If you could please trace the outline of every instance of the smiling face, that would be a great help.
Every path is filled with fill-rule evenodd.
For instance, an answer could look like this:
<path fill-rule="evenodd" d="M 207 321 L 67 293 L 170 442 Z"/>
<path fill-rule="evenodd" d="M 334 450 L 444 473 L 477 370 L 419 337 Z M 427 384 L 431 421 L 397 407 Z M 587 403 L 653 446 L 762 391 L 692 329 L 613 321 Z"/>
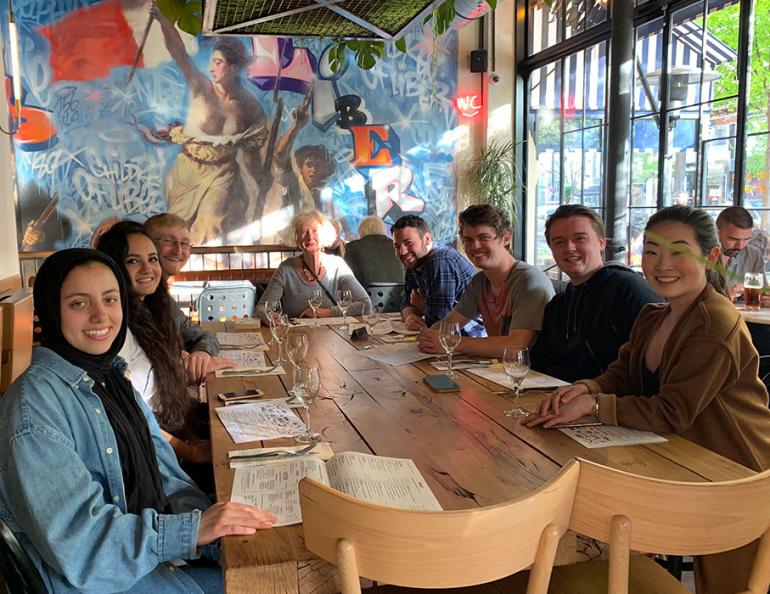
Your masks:
<path fill-rule="evenodd" d="M 160 264 L 164 273 L 170 276 L 178 274 L 190 258 L 191 246 L 191 237 L 189 229 L 184 226 L 173 226 L 169 227 L 155 227 L 151 228 L 151 233 L 154 241 L 157 247 L 160 260 Z"/>
<path fill-rule="evenodd" d="M 321 228 L 321 223 L 316 220 L 311 220 L 298 231 L 297 245 L 299 249 L 306 253 L 314 253 L 320 251 L 320 241 L 319 236 Z"/>
<path fill-rule="evenodd" d="M 94 262 L 72 269 L 62 282 L 60 301 L 61 328 L 63 337 L 73 347 L 87 354 L 100 355 L 107 352 L 120 330 L 123 316 L 121 307 L 118 281 L 112 271 L 106 265 Z"/>
<path fill-rule="evenodd" d="M 134 233 L 127 236 L 128 250 L 124 263 L 134 291 L 141 299 L 155 292 L 161 280 L 162 271 L 155 245 L 149 238 L 142 234 Z"/>
<path fill-rule="evenodd" d="M 673 221 L 664 221 L 646 230 L 642 266 L 644 274 L 651 287 L 657 294 L 673 303 L 687 304 L 693 301 L 706 286 L 706 265 L 703 261 L 704 255 L 709 263 L 715 263 L 719 255 L 719 247 L 714 247 L 707 255 L 703 253 L 697 242 L 695 232 L 689 225 Z"/>
<path fill-rule="evenodd" d="M 493 227 L 486 225 L 471 226 L 463 224 L 461 240 L 467 256 L 476 267 L 482 269 L 490 269 L 499 266 L 510 257 L 509 246 L 511 242 L 511 233 L 508 229 L 503 233 L 502 237 L 498 237 Z"/>
<path fill-rule="evenodd" d="M 420 236 L 420 231 L 413 227 L 405 227 L 393 231 L 393 237 L 394 247 L 396 255 L 406 268 L 412 269 L 418 266 L 423 258 L 429 253 L 432 248 L 432 237 L 429 231 Z"/>
<path fill-rule="evenodd" d="M 747 245 L 752 236 L 753 232 L 753 228 L 743 229 L 731 223 L 726 223 L 719 231 L 719 238 L 722 249 L 722 254 L 728 257 L 733 257 L 738 255 Z"/>
<path fill-rule="evenodd" d="M 550 231 L 550 247 L 555 261 L 558 266 L 570 279 L 573 284 L 578 285 L 586 281 L 595 272 L 603 266 L 602 253 L 605 248 L 605 239 L 598 236 L 590 218 L 583 216 L 573 216 L 562 219 L 557 219 L 552 223 Z"/>

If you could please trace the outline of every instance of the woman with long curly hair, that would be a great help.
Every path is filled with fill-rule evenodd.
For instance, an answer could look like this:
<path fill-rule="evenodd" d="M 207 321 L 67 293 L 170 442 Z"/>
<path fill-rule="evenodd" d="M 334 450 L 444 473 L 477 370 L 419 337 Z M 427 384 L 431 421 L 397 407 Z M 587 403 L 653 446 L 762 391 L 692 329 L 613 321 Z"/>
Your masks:
<path fill-rule="evenodd" d="M 197 464 L 210 463 L 209 442 L 198 440 L 192 427 L 197 406 L 195 400 L 188 395 L 186 387 L 188 382 L 182 360 L 182 341 L 172 308 L 174 304 L 163 279 L 156 248 L 145 227 L 133 221 L 121 221 L 115 225 L 98 240 L 97 249 L 111 256 L 118 264 L 129 288 L 128 303 L 129 319 L 127 340 L 119 354 L 127 361 L 133 384 L 154 412 L 179 459 Z M 193 475 L 199 474 L 189 469 Z"/>

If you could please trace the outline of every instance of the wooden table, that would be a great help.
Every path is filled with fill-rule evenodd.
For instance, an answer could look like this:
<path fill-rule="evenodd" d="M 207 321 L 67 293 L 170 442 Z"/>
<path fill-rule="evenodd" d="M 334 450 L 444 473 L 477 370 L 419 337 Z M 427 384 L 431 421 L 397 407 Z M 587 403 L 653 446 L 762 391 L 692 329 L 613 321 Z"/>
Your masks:
<path fill-rule="evenodd" d="M 381 365 L 359 354 L 363 342 L 354 345 L 337 328 L 301 329 L 309 335 L 309 359 L 320 363 L 323 385 L 312 411 L 313 429 L 322 433 L 335 452 L 356 451 L 413 459 L 444 509 L 460 509 L 497 504 L 527 492 L 548 480 L 569 460 L 578 456 L 609 466 L 648 476 L 685 481 L 713 481 L 733 479 L 753 474 L 751 470 L 674 435 L 666 443 L 588 450 L 557 430 L 529 429 L 502 414 L 511 404 L 508 395 L 499 393 L 501 386 L 463 371 L 457 380 L 462 390 L 458 393 L 435 393 L 421 380 L 425 374 L 438 372 L 427 361 L 396 367 Z M 250 537 L 228 537 L 222 540 L 227 594 L 243 592 L 312 592 L 318 594 L 337 591 L 334 568 L 310 554 L 303 546 L 301 524 L 264 531 Z M 229 500 L 234 474 L 227 462 L 227 451 L 254 447 L 258 444 L 234 444 L 213 410 L 220 404 L 210 396 L 212 449 L 218 501 Z M 217 379 L 210 375 L 207 381 L 209 394 L 258 386 L 269 395 L 285 395 L 290 379 L 286 376 Z M 532 410 L 544 394 L 523 394 L 522 404 Z M 293 439 L 272 440 L 269 445 L 294 445 Z M 268 354 L 272 357 L 278 353 L 274 347 Z"/>

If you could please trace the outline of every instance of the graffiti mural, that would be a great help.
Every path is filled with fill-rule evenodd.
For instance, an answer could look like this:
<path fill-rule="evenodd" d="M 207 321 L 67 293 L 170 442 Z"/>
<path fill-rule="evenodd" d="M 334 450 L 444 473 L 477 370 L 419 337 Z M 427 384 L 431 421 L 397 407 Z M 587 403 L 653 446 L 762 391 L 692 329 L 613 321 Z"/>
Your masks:
<path fill-rule="evenodd" d="M 14 142 L 19 237 L 22 251 L 87 245 L 99 221 L 116 216 L 140 220 L 167 209 L 189 220 L 195 245 L 284 243 L 287 223 L 297 211 L 314 207 L 343 222 L 343 229 L 356 229 L 360 218 L 375 213 L 389 224 L 406 212 L 424 214 L 439 241 L 454 241 L 455 193 L 453 172 L 457 118 L 452 99 L 456 92 L 456 34 L 450 33 L 435 42 L 418 30 L 409 35 L 407 55 L 393 48 L 370 72 L 358 69 L 353 62 L 339 72 L 331 72 L 328 62 L 329 41 L 230 37 L 196 38 L 178 30 L 148 0 L 15 0 L 13 5 L 20 36 L 22 75 L 22 124 Z M 4 84 L 11 105 L 15 105 L 10 79 Z M 7 14 L 6 0 L 0 0 L 1 15 Z"/>

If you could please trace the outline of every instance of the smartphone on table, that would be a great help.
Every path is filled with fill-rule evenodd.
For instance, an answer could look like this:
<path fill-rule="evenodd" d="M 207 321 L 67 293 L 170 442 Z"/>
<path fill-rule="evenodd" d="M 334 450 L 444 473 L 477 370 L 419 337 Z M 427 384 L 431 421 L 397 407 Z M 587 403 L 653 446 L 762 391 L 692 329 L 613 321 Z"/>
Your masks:
<path fill-rule="evenodd" d="M 446 375 L 442 374 L 438 375 L 429 375 L 424 377 L 423 380 L 433 391 L 440 392 L 447 392 L 460 391 L 461 387 Z"/>
<path fill-rule="evenodd" d="M 221 401 L 227 404 L 243 400 L 255 399 L 261 397 L 264 393 L 258 389 L 247 389 L 240 391 L 234 391 L 219 393 L 217 397 Z"/>

